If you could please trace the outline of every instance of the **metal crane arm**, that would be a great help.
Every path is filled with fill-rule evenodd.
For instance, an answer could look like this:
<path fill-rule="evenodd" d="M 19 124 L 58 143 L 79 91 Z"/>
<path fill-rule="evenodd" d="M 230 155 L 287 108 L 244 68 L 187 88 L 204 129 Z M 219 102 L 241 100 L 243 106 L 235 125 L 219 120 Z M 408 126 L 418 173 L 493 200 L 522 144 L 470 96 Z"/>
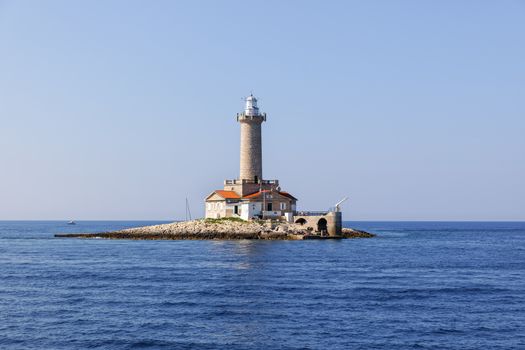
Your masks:
<path fill-rule="evenodd" d="M 348 197 L 344 197 L 343 199 L 336 204 L 335 203 L 335 207 L 336 211 L 339 211 L 340 209 L 340 205 L 347 200 L 348 200 Z"/>

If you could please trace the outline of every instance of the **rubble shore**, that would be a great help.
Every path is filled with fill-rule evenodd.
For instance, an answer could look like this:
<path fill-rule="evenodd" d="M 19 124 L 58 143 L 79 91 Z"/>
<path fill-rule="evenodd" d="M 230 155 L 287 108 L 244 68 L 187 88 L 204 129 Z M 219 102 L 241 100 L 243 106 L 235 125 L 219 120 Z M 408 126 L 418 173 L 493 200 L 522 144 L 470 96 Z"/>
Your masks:
<path fill-rule="evenodd" d="M 245 221 L 238 219 L 224 218 L 222 219 L 204 219 L 125 229 L 116 231 L 96 233 L 82 233 L 56 234 L 55 237 L 68 238 L 94 238 L 117 239 L 148 240 L 234 240 L 247 239 L 280 240 L 323 239 L 367 238 L 373 237 L 376 235 L 363 231 L 344 227 L 340 236 L 323 236 L 307 230 L 302 225 L 265 221 Z"/>

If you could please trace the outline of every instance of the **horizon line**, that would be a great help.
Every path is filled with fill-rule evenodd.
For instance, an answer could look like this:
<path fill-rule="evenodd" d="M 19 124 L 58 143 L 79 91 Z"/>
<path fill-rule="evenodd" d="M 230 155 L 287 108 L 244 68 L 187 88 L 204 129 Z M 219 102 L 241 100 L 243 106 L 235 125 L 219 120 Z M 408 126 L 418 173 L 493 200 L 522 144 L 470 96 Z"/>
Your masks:
<path fill-rule="evenodd" d="M 411 220 L 405 219 L 400 219 L 390 220 L 380 219 L 378 220 L 343 220 L 343 222 L 510 222 L 525 223 L 525 219 L 504 219 L 482 220 L 462 219 L 456 220 L 438 219 L 440 220 L 418 219 Z M 84 219 L 72 220 L 78 222 L 123 222 L 121 221 L 136 222 L 146 221 L 153 222 L 177 222 L 198 220 L 203 218 L 196 218 L 191 220 L 177 219 Z M 71 221 L 71 219 L 0 219 L 0 222 L 66 222 Z"/>

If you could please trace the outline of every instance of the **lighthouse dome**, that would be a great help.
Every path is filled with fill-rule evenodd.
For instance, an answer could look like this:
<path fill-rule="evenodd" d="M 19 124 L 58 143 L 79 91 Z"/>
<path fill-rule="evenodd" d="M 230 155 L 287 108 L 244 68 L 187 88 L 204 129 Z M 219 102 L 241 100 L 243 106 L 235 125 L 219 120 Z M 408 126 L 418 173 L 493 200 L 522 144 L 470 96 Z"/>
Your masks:
<path fill-rule="evenodd" d="M 259 114 L 259 110 L 257 106 L 257 100 L 251 93 L 246 99 L 245 114 L 248 116 L 258 116 Z"/>

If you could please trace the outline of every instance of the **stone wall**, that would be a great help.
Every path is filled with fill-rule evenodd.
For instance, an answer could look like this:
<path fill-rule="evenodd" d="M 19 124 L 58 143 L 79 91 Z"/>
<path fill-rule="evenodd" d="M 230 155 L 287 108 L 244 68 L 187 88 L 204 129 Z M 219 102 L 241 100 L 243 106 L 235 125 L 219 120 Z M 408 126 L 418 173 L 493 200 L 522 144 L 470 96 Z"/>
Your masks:
<path fill-rule="evenodd" d="M 248 183 L 240 184 L 242 183 L 238 183 L 234 184 L 230 184 L 224 185 L 224 190 L 227 190 L 234 191 L 243 197 L 247 195 L 252 194 L 259 191 L 262 187 L 263 190 L 268 190 L 272 189 L 271 185 L 263 185 L 256 183 Z"/>
<path fill-rule="evenodd" d="M 319 232 L 320 227 L 324 226 L 322 220 L 326 220 L 326 229 L 327 233 L 331 236 L 341 235 L 342 229 L 342 212 L 329 212 L 324 215 L 294 215 L 293 219 L 294 223 L 301 224 L 307 228 L 309 228 L 314 232 Z"/>

